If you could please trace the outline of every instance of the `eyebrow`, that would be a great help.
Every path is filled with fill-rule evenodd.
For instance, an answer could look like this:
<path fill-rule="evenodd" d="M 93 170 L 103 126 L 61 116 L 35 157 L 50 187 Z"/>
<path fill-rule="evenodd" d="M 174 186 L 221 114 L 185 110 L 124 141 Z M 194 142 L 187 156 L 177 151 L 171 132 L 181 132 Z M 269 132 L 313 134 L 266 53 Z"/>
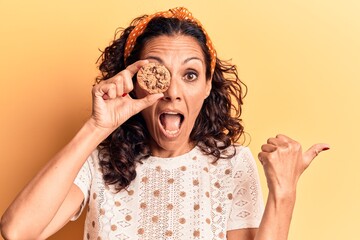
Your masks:
<path fill-rule="evenodd" d="M 163 62 L 161 58 L 154 56 L 147 56 L 149 57 L 144 58 L 148 60 L 151 59 L 155 60 L 162 64 L 163 64 Z"/>
<path fill-rule="evenodd" d="M 151 59 L 155 60 L 160 63 L 163 64 L 164 64 L 163 60 L 161 58 L 154 56 L 149 56 L 144 59 L 149 59 L 147 60 Z M 197 60 L 203 63 L 203 60 L 201 58 L 195 57 L 191 57 L 186 59 L 185 59 L 183 63 L 188 63 L 188 62 L 193 60 Z"/>
<path fill-rule="evenodd" d="M 197 57 L 191 57 L 186 59 L 185 59 L 184 63 L 186 63 L 192 60 L 198 60 L 203 63 L 203 60 Z"/>

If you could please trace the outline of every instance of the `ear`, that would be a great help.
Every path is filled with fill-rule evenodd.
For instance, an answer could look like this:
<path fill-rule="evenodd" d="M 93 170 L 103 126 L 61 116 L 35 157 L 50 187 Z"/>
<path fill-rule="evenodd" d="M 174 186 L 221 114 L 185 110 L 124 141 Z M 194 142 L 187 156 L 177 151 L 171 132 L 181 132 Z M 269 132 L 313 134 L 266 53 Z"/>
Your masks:
<path fill-rule="evenodd" d="M 212 88 L 212 82 L 211 80 L 207 80 L 206 82 L 205 91 L 205 99 L 209 96 Z"/>

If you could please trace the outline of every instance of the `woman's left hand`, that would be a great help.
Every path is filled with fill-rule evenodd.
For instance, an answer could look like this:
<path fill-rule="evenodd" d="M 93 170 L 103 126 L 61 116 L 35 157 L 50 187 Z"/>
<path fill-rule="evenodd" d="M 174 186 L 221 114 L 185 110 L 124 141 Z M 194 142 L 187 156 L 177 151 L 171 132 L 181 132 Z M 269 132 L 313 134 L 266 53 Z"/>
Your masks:
<path fill-rule="evenodd" d="M 286 197 L 296 193 L 296 185 L 301 175 L 319 153 L 329 149 L 329 145 L 325 144 L 315 144 L 306 151 L 304 153 L 300 144 L 294 140 L 284 135 L 278 135 L 274 138 L 269 138 L 266 144 L 262 145 L 261 151 L 258 155 L 258 157 L 263 166 L 267 180 L 269 191 L 272 194 L 276 197 Z"/>

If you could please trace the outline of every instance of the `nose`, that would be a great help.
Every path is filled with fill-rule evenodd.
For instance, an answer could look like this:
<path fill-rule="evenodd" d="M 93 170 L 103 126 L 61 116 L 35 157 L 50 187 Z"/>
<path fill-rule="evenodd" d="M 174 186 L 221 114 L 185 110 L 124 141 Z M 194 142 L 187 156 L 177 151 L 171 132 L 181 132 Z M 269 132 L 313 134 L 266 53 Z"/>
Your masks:
<path fill-rule="evenodd" d="M 181 88 L 178 82 L 178 79 L 176 79 L 172 77 L 170 81 L 170 85 L 168 89 L 164 92 L 164 96 L 163 99 L 167 101 L 172 101 L 181 100 Z"/>

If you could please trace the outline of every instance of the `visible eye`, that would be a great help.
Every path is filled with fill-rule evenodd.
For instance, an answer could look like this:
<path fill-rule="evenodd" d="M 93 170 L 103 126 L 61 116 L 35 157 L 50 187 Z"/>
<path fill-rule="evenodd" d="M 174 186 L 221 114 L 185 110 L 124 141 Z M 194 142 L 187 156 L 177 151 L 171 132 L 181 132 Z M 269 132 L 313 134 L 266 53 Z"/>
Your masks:
<path fill-rule="evenodd" d="M 194 81 L 198 78 L 198 74 L 196 72 L 190 71 L 192 72 L 187 72 L 184 77 L 185 80 L 188 81 Z"/>

